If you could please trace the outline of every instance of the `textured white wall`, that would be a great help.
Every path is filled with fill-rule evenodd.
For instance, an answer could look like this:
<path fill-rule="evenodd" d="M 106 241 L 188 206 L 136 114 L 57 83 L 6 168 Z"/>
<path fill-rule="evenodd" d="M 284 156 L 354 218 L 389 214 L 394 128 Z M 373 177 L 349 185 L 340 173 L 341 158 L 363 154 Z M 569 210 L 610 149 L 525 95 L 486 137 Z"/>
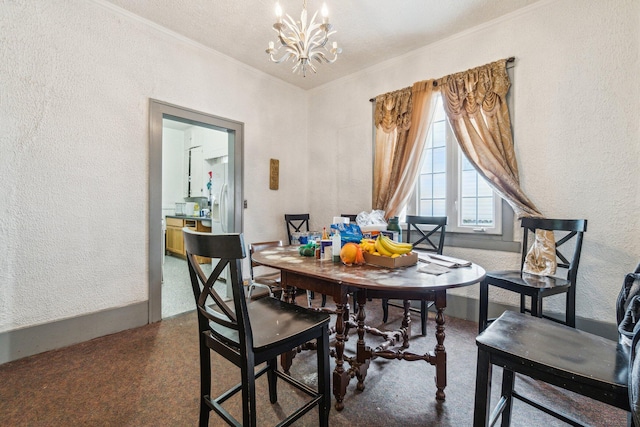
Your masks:
<path fill-rule="evenodd" d="M 503 18 L 311 91 L 309 115 L 315 119 L 309 124 L 310 172 L 320 178 L 322 192 L 331 196 L 310 198 L 311 212 L 325 221 L 338 211 L 371 208 L 371 106 L 368 100 L 376 95 L 408 86 L 417 81 L 439 77 L 511 56 L 516 57 L 512 90 L 514 105 L 512 116 L 516 150 L 523 188 L 543 213 L 549 217 L 589 219 L 578 280 L 577 315 L 615 323 L 615 300 L 625 273 L 633 269 L 640 260 L 639 211 L 640 165 L 637 76 L 639 72 L 640 1 L 594 1 L 568 0 L 563 1 L 543 1 Z M 519 256 L 511 253 L 450 248 L 448 253 L 470 259 L 489 269 L 517 268 Z M 496 291 L 491 293 L 492 299 L 515 304 L 514 296 Z M 330 158 L 329 164 L 337 164 L 337 178 L 327 171 L 326 163 L 312 160 Z M 472 286 L 455 292 L 477 298 L 478 286 Z M 555 310 L 563 300 L 557 299 L 548 305 Z"/>
<path fill-rule="evenodd" d="M 282 211 L 307 210 L 307 185 L 306 160 L 306 93 L 221 55 L 178 38 L 96 2 L 51 0 L 1 2 L 0 19 L 2 38 L 0 45 L 0 125 L 2 129 L 0 149 L 0 254 L 0 332 L 12 330 L 144 301 L 148 299 L 148 99 L 152 98 L 245 123 L 245 197 L 248 201 L 244 222 L 246 241 L 285 238 Z M 280 159 L 280 191 L 269 191 L 269 158 Z"/>

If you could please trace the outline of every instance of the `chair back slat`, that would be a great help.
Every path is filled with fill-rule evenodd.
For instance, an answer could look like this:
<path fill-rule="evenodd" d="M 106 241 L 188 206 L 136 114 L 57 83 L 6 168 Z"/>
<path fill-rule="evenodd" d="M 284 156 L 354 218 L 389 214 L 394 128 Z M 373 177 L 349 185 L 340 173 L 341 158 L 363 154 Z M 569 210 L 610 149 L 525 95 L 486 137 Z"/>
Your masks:
<path fill-rule="evenodd" d="M 237 331 L 241 349 L 253 345 L 253 339 L 249 322 L 242 278 L 242 260 L 246 257 L 243 238 L 242 234 L 220 234 L 202 233 L 184 227 L 183 232 L 185 247 L 194 296 L 196 302 L 201 332 L 209 331 L 216 333 L 215 328 L 209 327 L 209 322 Z M 226 267 L 229 269 L 233 299 L 230 304 L 215 289 L 214 285 Z M 197 262 L 197 256 L 219 260 L 208 277 Z"/>
<path fill-rule="evenodd" d="M 309 231 L 309 224 L 310 214 L 286 214 L 284 215 L 290 245 L 292 242 L 292 236 L 293 232 Z"/>
<path fill-rule="evenodd" d="M 417 248 L 441 254 L 443 251 L 447 220 L 447 216 L 439 217 L 415 216 L 407 215 L 406 219 L 407 227 L 407 243 L 413 243 L 415 248 L 419 244 L 427 245 L 427 247 L 421 247 Z M 412 230 L 419 233 L 420 237 L 415 242 L 411 242 L 411 234 Z M 429 230 L 424 230 L 418 226 L 421 225 L 433 226 L 433 228 Z"/>
<path fill-rule="evenodd" d="M 574 286 L 580 258 L 584 232 L 587 230 L 587 219 L 558 219 L 536 218 L 522 218 L 521 223 L 523 230 L 521 269 L 524 267 L 525 259 L 530 246 L 528 237 L 529 233 L 535 235 L 536 230 L 546 230 L 554 232 L 554 237 L 558 233 L 566 233 L 555 242 L 555 250 L 557 266 L 567 270 L 567 278 Z M 571 248 L 566 249 L 564 254 L 559 248 L 570 242 L 574 244 L 572 253 L 567 254 L 567 251 L 571 252 Z"/>

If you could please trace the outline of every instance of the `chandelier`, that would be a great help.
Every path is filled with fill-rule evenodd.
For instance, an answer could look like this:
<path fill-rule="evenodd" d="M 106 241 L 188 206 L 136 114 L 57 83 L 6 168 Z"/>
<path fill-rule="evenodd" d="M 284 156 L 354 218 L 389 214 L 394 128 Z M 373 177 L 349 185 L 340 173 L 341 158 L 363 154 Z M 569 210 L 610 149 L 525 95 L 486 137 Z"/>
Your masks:
<path fill-rule="evenodd" d="M 307 22 L 307 15 L 306 0 L 304 0 L 300 21 L 296 22 L 288 13 L 286 19 L 282 20 L 282 10 L 278 2 L 276 5 L 276 14 L 277 20 L 272 28 L 277 32 L 279 41 L 282 45 L 275 49 L 273 40 L 269 42 L 269 47 L 266 51 L 272 62 L 279 63 L 291 59 L 294 64 L 292 70 L 306 77 L 307 68 L 316 73 L 316 68 L 311 61 L 315 60 L 319 63 L 334 63 L 342 50 L 334 41 L 330 50 L 325 47 L 329 37 L 337 31 L 331 31 L 332 26 L 329 22 L 326 4 L 322 6 L 322 23 L 315 22 L 318 12 L 315 12 L 310 22 Z M 279 59 L 273 55 L 279 52 L 281 47 L 285 51 Z M 333 55 L 332 59 L 328 57 L 328 53 Z"/>

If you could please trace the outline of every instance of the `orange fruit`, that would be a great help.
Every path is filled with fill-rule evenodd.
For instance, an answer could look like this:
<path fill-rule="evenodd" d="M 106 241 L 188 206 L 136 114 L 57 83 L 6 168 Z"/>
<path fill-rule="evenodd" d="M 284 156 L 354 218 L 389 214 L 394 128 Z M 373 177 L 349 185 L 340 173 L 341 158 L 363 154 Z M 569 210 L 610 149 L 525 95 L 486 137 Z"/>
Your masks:
<path fill-rule="evenodd" d="M 350 242 L 345 244 L 342 248 L 340 252 L 340 258 L 343 263 L 347 265 L 352 265 L 356 260 L 359 249 L 361 251 L 360 247 L 354 243 Z"/>

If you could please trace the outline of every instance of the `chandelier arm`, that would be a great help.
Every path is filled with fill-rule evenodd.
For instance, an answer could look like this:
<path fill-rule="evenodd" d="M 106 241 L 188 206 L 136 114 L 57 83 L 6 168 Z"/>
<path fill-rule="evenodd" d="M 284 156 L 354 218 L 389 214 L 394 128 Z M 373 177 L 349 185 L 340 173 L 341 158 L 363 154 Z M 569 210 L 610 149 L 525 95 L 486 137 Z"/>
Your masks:
<path fill-rule="evenodd" d="M 273 53 L 269 53 L 270 59 L 273 62 L 278 64 L 283 62 L 296 55 L 293 55 L 289 52 L 285 52 L 281 58 L 277 59 L 274 57 Z"/>

